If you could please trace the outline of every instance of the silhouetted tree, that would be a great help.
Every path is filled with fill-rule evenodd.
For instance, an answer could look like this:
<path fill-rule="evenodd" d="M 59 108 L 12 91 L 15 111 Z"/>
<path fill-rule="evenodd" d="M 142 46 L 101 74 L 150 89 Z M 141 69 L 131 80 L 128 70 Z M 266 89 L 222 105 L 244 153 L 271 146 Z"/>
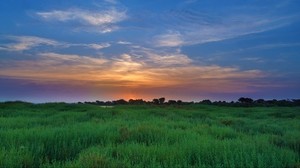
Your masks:
<path fill-rule="evenodd" d="M 183 103 L 182 100 L 177 100 L 177 104 L 179 105 Z"/>
<path fill-rule="evenodd" d="M 295 99 L 289 100 L 291 99 L 277 100 L 276 99 L 270 100 L 258 99 L 254 101 L 254 100 L 250 98 L 240 97 L 237 102 L 216 101 L 212 102 L 208 99 L 203 100 L 198 103 L 201 104 L 211 104 L 221 106 L 242 106 L 246 107 L 253 106 L 300 106 L 300 99 Z M 166 104 L 173 105 L 171 104 L 183 105 L 196 104 L 193 102 L 184 102 L 181 100 L 170 100 L 166 102 L 165 98 L 161 96 L 161 98 L 152 100 L 147 102 L 142 99 L 134 99 L 136 100 L 131 99 L 127 102 L 126 100 L 122 99 L 111 101 L 105 101 L 107 102 L 97 100 L 93 102 L 89 102 L 85 101 L 84 103 L 86 104 L 99 105 L 104 105 L 109 106 L 109 105 L 130 104 L 138 105 L 147 104 L 155 104 L 157 105 L 162 104 Z M 18 103 L 18 101 L 14 101 L 13 103 Z M 78 102 L 79 105 L 83 102 Z M 6 103 L 10 103 L 12 102 L 4 102 Z"/>
<path fill-rule="evenodd" d="M 300 99 L 292 99 L 293 104 L 297 106 L 300 106 Z"/>
<path fill-rule="evenodd" d="M 105 105 L 113 105 L 112 101 L 107 101 L 106 100 Z"/>
<path fill-rule="evenodd" d="M 164 104 L 165 100 L 165 99 L 166 98 L 162 97 L 157 100 L 159 100 L 159 104 Z"/>
<path fill-rule="evenodd" d="M 112 102 L 115 104 L 127 104 L 128 102 L 127 101 L 123 99 L 120 99 Z"/>
<path fill-rule="evenodd" d="M 265 102 L 265 100 L 263 99 L 258 99 L 254 102 L 260 104 L 266 103 Z"/>
<path fill-rule="evenodd" d="M 175 101 L 177 100 L 169 100 L 168 103 L 169 104 L 173 105 L 178 103 Z"/>
<path fill-rule="evenodd" d="M 128 103 L 129 101 L 129 104 L 134 104 L 134 100 L 133 99 L 129 99 Z"/>
<path fill-rule="evenodd" d="M 253 99 L 249 98 L 246 98 L 242 97 L 237 100 L 241 103 L 245 103 L 249 104 L 253 103 Z"/>
<path fill-rule="evenodd" d="M 129 104 L 147 104 L 145 103 L 147 102 L 142 99 L 134 99 L 136 100 L 130 99 L 129 102 Z"/>
<path fill-rule="evenodd" d="M 159 102 L 159 99 L 153 99 L 152 103 L 155 104 L 157 104 L 158 106 Z"/>
<path fill-rule="evenodd" d="M 245 99 L 246 98 L 242 97 L 238 99 L 238 102 L 243 103 L 245 103 Z"/>
<path fill-rule="evenodd" d="M 204 104 L 212 104 L 212 102 L 208 99 L 204 99 L 206 100 L 202 100 L 201 103 Z"/>

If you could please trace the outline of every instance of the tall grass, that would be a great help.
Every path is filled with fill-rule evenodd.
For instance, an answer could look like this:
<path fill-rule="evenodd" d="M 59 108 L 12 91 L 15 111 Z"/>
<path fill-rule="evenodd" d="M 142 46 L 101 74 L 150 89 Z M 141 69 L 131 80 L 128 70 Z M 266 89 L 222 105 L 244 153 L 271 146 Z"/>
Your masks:
<path fill-rule="evenodd" d="M 300 167 L 300 107 L 252 107 L 248 108 L 236 107 L 222 107 L 202 105 L 164 106 L 140 105 L 136 106 L 124 105 L 108 109 L 92 105 L 55 103 L 34 105 L 29 103 L 16 102 L 18 103 L 0 103 L 0 167 L 110 167 L 213 167 Z"/>

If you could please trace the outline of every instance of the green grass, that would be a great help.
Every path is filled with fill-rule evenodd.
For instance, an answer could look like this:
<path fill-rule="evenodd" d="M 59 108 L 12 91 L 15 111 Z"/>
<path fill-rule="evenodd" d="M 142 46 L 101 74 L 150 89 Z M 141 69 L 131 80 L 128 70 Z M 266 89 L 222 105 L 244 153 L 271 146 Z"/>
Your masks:
<path fill-rule="evenodd" d="M 267 167 L 300 167 L 300 107 L 221 107 L 209 105 L 156 106 L 152 105 L 120 105 L 113 108 L 102 108 L 98 106 L 82 104 L 75 104 L 53 103 L 35 105 L 28 103 L 0 103 L 0 167 L 107 167 L 151 167 L 155 168 L 166 167 L 174 168 L 179 167 Z"/>

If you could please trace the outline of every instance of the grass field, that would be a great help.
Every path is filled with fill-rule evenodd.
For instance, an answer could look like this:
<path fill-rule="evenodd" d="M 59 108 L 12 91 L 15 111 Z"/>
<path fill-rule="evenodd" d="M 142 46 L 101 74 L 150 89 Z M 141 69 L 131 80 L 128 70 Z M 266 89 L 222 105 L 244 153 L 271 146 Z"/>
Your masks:
<path fill-rule="evenodd" d="M 179 167 L 261 167 L 300 167 L 300 107 L 222 107 L 210 105 L 184 105 L 180 106 L 160 105 L 120 105 L 113 108 L 103 108 L 95 105 L 54 103 L 50 104 L 8 103 L 0 103 L 0 167 L 135 167 L 151 167 L 155 168 L 164 167 L 174 168 Z"/>

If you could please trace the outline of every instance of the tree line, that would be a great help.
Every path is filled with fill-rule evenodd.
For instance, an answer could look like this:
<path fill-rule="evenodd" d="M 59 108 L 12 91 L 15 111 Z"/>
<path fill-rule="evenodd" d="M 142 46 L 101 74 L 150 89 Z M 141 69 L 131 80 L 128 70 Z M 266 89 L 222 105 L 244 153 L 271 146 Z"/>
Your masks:
<path fill-rule="evenodd" d="M 208 99 L 205 99 L 198 102 L 194 102 L 194 101 L 187 102 L 180 100 L 168 100 L 168 101 L 163 97 L 159 98 L 155 98 L 151 101 L 147 101 L 142 99 L 131 99 L 127 101 L 123 99 L 116 100 L 110 101 L 100 101 L 98 100 L 94 102 L 84 102 L 84 104 L 103 105 L 107 106 L 120 105 L 147 105 L 145 104 L 154 105 L 179 105 L 200 104 L 210 105 L 231 106 L 247 106 L 245 107 L 254 106 L 300 106 L 300 99 L 285 99 L 281 100 L 273 99 L 272 100 L 258 99 L 255 100 L 251 98 L 246 97 L 242 97 L 240 98 L 236 101 L 229 101 L 231 102 L 223 101 L 212 101 Z M 82 101 L 77 103 L 82 104 Z"/>

